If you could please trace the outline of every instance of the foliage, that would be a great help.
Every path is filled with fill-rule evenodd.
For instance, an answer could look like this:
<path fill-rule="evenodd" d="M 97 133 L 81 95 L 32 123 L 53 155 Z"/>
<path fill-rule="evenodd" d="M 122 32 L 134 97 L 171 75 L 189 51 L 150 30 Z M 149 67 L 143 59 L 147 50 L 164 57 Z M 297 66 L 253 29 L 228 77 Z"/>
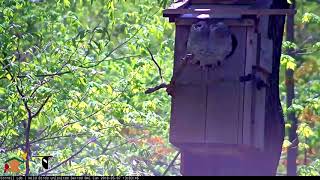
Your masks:
<path fill-rule="evenodd" d="M 36 155 L 53 155 L 49 163 L 53 166 L 68 160 L 46 175 L 134 175 L 162 175 L 175 154 L 175 150 L 167 141 L 168 137 L 169 98 L 163 91 L 146 97 L 143 90 L 160 82 L 156 69 L 145 48 L 150 48 L 164 72 L 164 77 L 169 80 L 173 43 L 173 28 L 161 15 L 160 6 L 166 5 L 163 1 L 154 2 L 144 1 L 136 2 L 103 0 L 99 1 L 73 0 L 48 1 L 5 0 L 0 2 L 0 20 L 1 64 L 0 77 L 1 85 L 0 92 L 1 106 L 0 116 L 1 120 L 0 145 L 4 152 L 0 156 L 0 164 L 19 150 L 25 151 L 26 138 L 30 139 L 30 157 Z M 37 175 L 43 172 L 39 158 L 30 158 L 30 175 Z M 177 169 L 172 167 L 171 174 L 178 174 Z M 27 134 L 29 123 L 31 127 L 29 137 Z M 83 146 L 83 150 L 73 157 Z"/>
<path fill-rule="evenodd" d="M 166 93 L 162 91 L 149 95 L 143 94 L 147 88 L 162 83 L 157 68 L 153 63 L 147 49 L 150 49 L 163 71 L 164 80 L 169 81 L 172 72 L 173 42 L 173 25 L 163 18 L 160 10 L 171 2 L 167 0 L 150 1 L 146 0 L 133 1 L 119 0 L 60 0 L 56 1 L 44 0 L 0 0 L 0 114 L 0 166 L 10 157 L 19 156 L 30 147 L 30 175 L 162 175 L 176 154 L 176 150 L 168 143 L 170 100 Z M 297 0 L 296 33 L 295 42 L 284 41 L 283 49 L 280 91 L 285 114 L 291 111 L 296 112 L 299 122 L 299 144 L 285 140 L 279 174 L 285 173 L 286 155 L 288 148 L 299 148 L 298 162 L 300 175 L 319 175 L 320 143 L 320 78 L 319 63 L 320 37 L 318 32 L 320 21 L 320 17 L 317 11 L 319 0 Z M 292 107 L 285 107 L 285 69 L 295 70 L 296 98 Z M 41 166 L 39 158 L 31 157 L 38 155 L 52 155 L 50 171 L 46 172 Z M 179 175 L 179 161 L 169 170 L 168 175 Z M 286 119 L 287 130 L 291 127 L 290 120 Z"/>
<path fill-rule="evenodd" d="M 303 176 L 318 176 L 320 175 L 319 171 L 320 165 L 320 161 L 318 160 L 315 161 L 310 164 L 310 166 L 302 166 L 299 171 L 299 173 Z"/>
<path fill-rule="evenodd" d="M 283 156 L 279 170 L 280 174 L 285 173 L 286 155 L 288 148 L 298 148 L 299 152 L 297 160 L 298 170 L 299 175 L 319 175 L 319 157 L 320 117 L 320 98 L 319 94 L 320 90 L 320 83 L 319 79 L 320 75 L 319 66 L 319 59 L 320 55 L 319 50 L 319 44 L 320 38 L 319 33 L 317 33 L 320 23 L 320 17 L 317 9 L 319 6 L 319 1 L 309 0 L 297 0 L 297 8 L 298 12 L 295 19 L 295 43 L 287 41 L 283 43 L 283 50 L 284 54 L 281 59 L 282 69 L 281 73 L 282 77 L 280 88 L 282 92 L 283 108 L 286 100 L 285 93 L 285 69 L 292 69 L 296 72 L 294 76 L 296 89 L 295 98 L 293 105 L 284 109 L 286 113 L 294 111 L 298 119 L 298 127 L 297 131 L 299 140 L 292 142 L 285 140 L 283 151 Z M 287 118 L 286 123 L 287 131 L 291 126 L 291 120 Z"/>

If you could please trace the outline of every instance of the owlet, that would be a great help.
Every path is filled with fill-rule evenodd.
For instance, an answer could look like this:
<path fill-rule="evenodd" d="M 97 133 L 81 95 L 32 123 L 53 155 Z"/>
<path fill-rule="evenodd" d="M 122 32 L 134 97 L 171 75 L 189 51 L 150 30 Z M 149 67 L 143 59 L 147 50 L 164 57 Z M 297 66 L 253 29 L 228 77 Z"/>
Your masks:
<path fill-rule="evenodd" d="M 200 65 L 203 66 L 207 65 L 211 65 L 215 66 L 220 64 L 230 55 L 233 50 L 232 43 L 232 35 L 229 28 L 224 24 L 224 23 L 220 22 L 219 23 L 211 25 L 210 27 L 210 31 L 208 47 L 208 53 L 210 57 L 209 59 L 207 58 L 202 61 L 201 61 Z"/>
<path fill-rule="evenodd" d="M 207 50 L 208 44 L 209 31 L 209 27 L 207 23 L 204 21 L 200 21 L 200 22 L 193 24 L 191 27 L 187 44 L 187 53 L 193 55 L 193 59 L 191 61 L 192 64 L 195 64 L 200 62 L 204 59 L 208 58 Z"/>

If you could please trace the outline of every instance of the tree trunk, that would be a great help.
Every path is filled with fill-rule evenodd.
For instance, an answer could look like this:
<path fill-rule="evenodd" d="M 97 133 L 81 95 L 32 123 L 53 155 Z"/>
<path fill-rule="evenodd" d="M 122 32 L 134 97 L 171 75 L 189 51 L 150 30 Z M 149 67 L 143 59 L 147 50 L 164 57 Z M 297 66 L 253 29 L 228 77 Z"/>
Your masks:
<path fill-rule="evenodd" d="M 290 69 L 286 70 L 286 92 L 287 100 L 286 104 L 288 109 L 292 104 L 295 97 L 295 93 L 294 95 L 295 90 L 294 75 L 294 70 Z M 287 164 L 287 175 L 290 176 L 296 176 L 297 174 L 297 167 L 296 163 L 297 155 L 297 147 L 292 147 L 288 149 Z M 297 132 L 296 134 L 297 126 L 297 120 L 294 112 L 289 112 L 287 115 L 287 120 L 291 123 L 291 127 L 289 131 L 289 141 L 292 142 L 296 142 L 298 141 Z M 294 15 L 290 15 L 287 19 L 286 30 L 287 34 L 286 35 L 286 39 L 287 41 L 294 42 Z M 292 3 L 291 8 L 295 10 L 295 0 L 293 0 Z M 292 53 L 288 52 L 289 56 Z"/>

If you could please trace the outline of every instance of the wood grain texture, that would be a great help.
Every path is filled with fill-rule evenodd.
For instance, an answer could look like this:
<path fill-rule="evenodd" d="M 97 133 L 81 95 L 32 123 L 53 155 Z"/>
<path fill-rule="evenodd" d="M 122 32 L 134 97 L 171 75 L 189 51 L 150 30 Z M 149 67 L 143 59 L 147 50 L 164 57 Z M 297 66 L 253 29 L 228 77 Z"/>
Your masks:
<path fill-rule="evenodd" d="M 260 62 L 259 67 L 261 68 L 267 73 L 271 74 L 272 72 L 272 60 L 273 48 L 273 44 L 272 40 L 268 38 L 262 37 L 261 42 L 262 44 L 260 52 Z"/>
<path fill-rule="evenodd" d="M 178 146 L 182 143 L 195 143 L 204 142 L 205 124 L 205 111 L 206 107 L 205 102 L 205 87 L 200 85 L 193 85 L 192 82 L 198 83 L 202 81 L 203 74 L 197 66 L 191 65 L 187 65 L 184 70 L 180 77 L 176 80 L 176 84 L 174 88 L 175 94 L 172 98 L 171 114 L 170 129 L 170 142 Z M 180 62 L 182 58 L 186 55 L 186 47 L 189 33 L 190 29 L 190 26 L 176 26 L 175 56 L 174 67 L 174 75 L 179 69 L 181 64 Z"/>
<path fill-rule="evenodd" d="M 263 88 L 259 90 L 255 87 L 256 92 L 255 95 L 256 95 L 254 104 L 255 106 L 254 118 L 255 122 L 253 125 L 253 130 L 254 128 L 253 135 L 253 140 L 252 145 L 256 148 L 262 151 L 264 151 L 265 139 L 265 126 L 266 98 L 266 88 Z M 265 76 L 260 72 L 259 72 L 255 75 L 265 81 L 267 80 Z"/>
<path fill-rule="evenodd" d="M 282 39 L 286 12 L 275 16 L 269 16 L 268 31 L 263 33 L 262 37 L 266 36 L 272 39 L 273 50 L 272 61 L 272 73 L 268 79 L 271 86 L 266 88 L 266 107 L 264 115 L 265 119 L 264 138 L 264 152 L 255 152 L 247 151 L 242 154 L 234 156 L 218 154 L 220 152 L 209 151 L 217 154 L 209 154 L 201 152 L 194 152 L 186 151 L 191 148 L 183 148 L 182 151 L 181 170 L 183 175 L 264 175 L 275 175 L 280 157 L 282 144 L 284 136 L 284 122 L 279 95 L 279 73 Z M 278 9 L 284 9 L 288 8 L 287 0 L 274 0 L 271 8 Z M 248 141 L 244 141 L 244 143 L 249 145 L 257 141 L 254 137 L 252 142 L 250 139 L 252 131 L 246 135 Z M 251 108 L 243 111 L 244 117 L 248 117 L 248 120 L 250 120 L 249 114 L 251 114 Z M 189 147 L 206 147 L 206 145 L 194 143 L 196 144 L 189 144 Z M 196 120 L 202 125 L 196 125 L 195 129 L 202 129 L 203 121 Z M 249 72 L 252 67 L 246 63 L 246 71 Z M 201 137 L 200 139 L 193 139 L 193 141 L 202 141 Z M 187 39 L 185 37 L 179 36 L 183 40 Z M 191 109 L 191 105 L 185 109 L 187 109 L 187 110 Z M 182 42 L 177 44 L 184 46 Z M 247 92 L 244 96 L 250 96 Z M 172 121 L 178 122 L 177 118 Z M 250 85 L 245 87 L 251 89 Z M 253 117 L 257 118 L 255 112 Z M 183 32 L 188 31 L 187 27 Z M 195 134 L 196 130 L 191 132 Z M 247 107 L 251 105 L 243 105 Z M 263 114 L 263 112 L 259 112 L 259 114 Z M 249 125 L 246 129 L 250 129 Z M 186 140 L 186 138 L 182 138 L 182 140 Z M 180 39 L 176 39 L 177 42 Z M 247 51 L 247 57 L 249 52 Z M 177 53 L 176 56 L 180 56 Z M 183 91 L 181 88 L 179 91 Z M 171 124 L 178 125 L 173 123 Z"/>
<path fill-rule="evenodd" d="M 245 19 L 227 19 L 223 22 L 228 26 L 253 26 L 254 24 L 255 23 L 251 20 Z M 199 17 L 198 19 L 197 16 L 193 15 L 195 16 L 190 16 L 187 18 L 182 18 L 184 17 L 178 18 L 176 20 L 176 25 L 191 25 L 199 21 Z M 209 22 L 214 23 L 214 21 L 218 21 L 215 19 L 207 18 L 203 20 L 211 21 Z"/>
<path fill-rule="evenodd" d="M 244 83 L 245 84 L 244 97 L 243 122 L 243 143 L 246 145 L 251 145 L 252 129 L 252 125 L 251 121 L 252 121 L 253 102 L 252 96 L 254 93 L 254 83 L 253 81 L 249 81 Z M 257 45 L 257 35 L 253 27 L 247 27 L 246 52 L 245 74 L 246 75 L 248 75 L 253 73 L 253 66 L 256 65 L 256 59 L 257 53 L 256 55 L 257 49 L 256 51 Z"/>
<path fill-rule="evenodd" d="M 245 54 L 246 40 L 246 27 L 230 27 L 231 32 L 235 35 L 238 43 L 238 45 L 233 55 L 223 62 L 222 62 L 221 66 L 209 72 L 209 80 L 218 81 L 220 78 L 225 80 L 216 83 L 208 84 L 207 110 L 206 131 L 206 143 L 212 143 L 239 144 L 238 140 L 238 136 L 242 133 L 242 117 L 239 117 L 239 112 L 243 105 L 242 101 L 243 85 L 238 78 L 244 75 Z"/>

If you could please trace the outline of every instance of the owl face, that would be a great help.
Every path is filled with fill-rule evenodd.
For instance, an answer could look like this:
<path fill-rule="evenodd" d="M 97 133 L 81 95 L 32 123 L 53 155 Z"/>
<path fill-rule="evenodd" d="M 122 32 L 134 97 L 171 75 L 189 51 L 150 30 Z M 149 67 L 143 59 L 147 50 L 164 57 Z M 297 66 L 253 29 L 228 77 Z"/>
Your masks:
<path fill-rule="evenodd" d="M 192 27 L 191 27 L 193 32 L 202 33 L 207 33 L 209 32 L 209 28 L 207 23 L 204 21 L 199 21 L 199 22 L 192 25 Z"/>
<path fill-rule="evenodd" d="M 210 27 L 210 29 L 211 33 L 215 33 L 216 37 L 221 38 L 227 37 L 230 36 L 230 31 L 228 27 L 228 26 L 221 22 L 220 22 L 216 24 L 212 24 Z"/>
<path fill-rule="evenodd" d="M 201 68 L 206 66 L 211 67 L 220 66 L 221 62 L 226 59 L 226 58 L 232 51 L 233 46 L 232 43 L 232 35 L 230 31 L 229 27 L 222 22 L 210 25 L 210 28 L 206 21 L 201 21 L 192 25 L 187 43 L 187 53 L 194 55 L 191 61 L 190 59 L 190 64 L 199 64 Z"/>

